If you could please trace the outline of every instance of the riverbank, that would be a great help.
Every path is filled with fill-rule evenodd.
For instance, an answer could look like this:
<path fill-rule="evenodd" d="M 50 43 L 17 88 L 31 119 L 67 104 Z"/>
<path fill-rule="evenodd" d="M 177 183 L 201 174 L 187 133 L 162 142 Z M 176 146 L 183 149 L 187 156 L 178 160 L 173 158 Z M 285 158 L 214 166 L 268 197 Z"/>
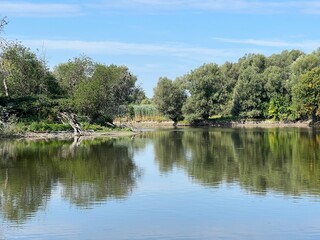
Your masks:
<path fill-rule="evenodd" d="M 282 127 L 280 128 L 287 127 L 291 127 L 308 128 L 313 126 L 311 120 L 305 121 L 284 121 L 262 120 L 235 120 L 225 119 L 227 120 L 221 119 L 211 119 L 213 120 L 193 122 L 189 124 L 184 122 L 179 122 L 177 126 L 180 127 L 188 126 L 193 127 L 247 127 L 251 128 L 256 127 L 267 128 Z M 150 121 L 146 122 L 139 122 L 131 123 L 132 127 L 137 129 L 154 128 L 168 128 L 173 127 L 173 122 L 171 121 L 160 122 L 154 121 Z M 315 124 L 314 126 L 319 126 L 319 124 Z"/>
<path fill-rule="evenodd" d="M 280 128 L 289 127 L 308 128 L 313 126 L 317 126 L 317 124 L 312 124 L 312 120 L 302 121 L 284 121 L 262 120 L 225 120 L 215 119 L 213 120 L 197 122 L 190 125 L 195 126 L 199 126 L 220 127 L 241 127 L 252 128 L 256 127 L 265 128 Z"/>
<path fill-rule="evenodd" d="M 0 134 L 0 138 L 9 138 L 16 139 L 20 138 L 33 139 L 68 139 L 76 137 L 92 138 L 99 137 L 118 137 L 133 136 L 137 134 L 138 134 L 138 132 L 130 131 L 114 131 L 102 132 L 86 131 L 79 135 L 74 135 L 73 132 L 31 132 L 12 134 Z"/>
<path fill-rule="evenodd" d="M 212 119 L 214 120 L 196 122 L 189 124 L 182 122 L 178 123 L 178 127 L 203 127 L 244 128 L 283 128 L 287 127 L 308 128 L 312 127 L 311 120 L 307 121 L 298 121 L 294 122 L 284 121 L 260 120 L 230 120 Z M 102 137 L 118 137 L 133 136 L 143 131 L 150 129 L 173 128 L 173 121 L 148 121 L 146 122 L 136 122 L 126 123 L 128 128 L 131 128 L 133 130 L 125 130 L 95 131 L 83 131 L 79 137 L 91 138 Z M 0 134 L 0 138 L 11 138 L 42 139 L 68 139 L 76 137 L 71 131 L 57 131 L 55 132 L 32 132 L 18 133 Z M 320 126 L 319 124 L 315 124 L 315 126 Z"/>

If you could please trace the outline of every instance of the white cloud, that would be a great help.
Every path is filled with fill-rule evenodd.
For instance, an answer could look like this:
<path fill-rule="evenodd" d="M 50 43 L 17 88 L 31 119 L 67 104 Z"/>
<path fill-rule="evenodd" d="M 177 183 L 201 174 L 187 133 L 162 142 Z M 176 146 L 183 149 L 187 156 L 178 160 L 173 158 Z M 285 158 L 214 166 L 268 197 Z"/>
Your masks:
<path fill-rule="evenodd" d="M 279 40 L 268 40 L 248 39 L 239 39 L 219 38 L 215 38 L 213 39 L 221 42 L 228 43 L 241 44 L 258 46 L 263 47 L 269 47 L 290 48 L 296 48 L 306 50 L 314 50 L 320 47 L 320 40 L 316 41 L 317 40 L 305 40 L 298 42 L 294 42 Z"/>
<path fill-rule="evenodd" d="M 81 6 L 72 4 L 67 4 L 45 3 L 33 3 L 24 1 L 18 2 L 0 1 L 1 14 L 11 16 L 9 15 L 20 16 L 31 16 L 62 17 L 80 15 L 82 14 L 81 10 Z"/>
<path fill-rule="evenodd" d="M 109 41 L 91 41 L 69 40 L 22 40 L 25 44 L 31 47 L 38 48 L 43 46 L 46 50 L 69 50 L 89 54 L 98 54 L 121 55 L 165 55 L 179 57 L 183 58 L 208 57 L 224 57 L 233 56 L 234 52 L 232 49 L 216 49 L 186 46 L 182 44 L 175 43 L 159 44 L 142 44 L 121 42 Z"/>
<path fill-rule="evenodd" d="M 72 4 L 62 3 L 35 3 L 30 0 L 28 1 L 0 1 L 1 14 L 7 15 L 24 16 L 35 16 L 60 17 L 82 15 L 93 10 L 104 10 L 108 11 L 119 10 L 133 10 L 149 12 L 153 13 L 156 12 L 191 11 L 231 12 L 242 13 L 263 13 L 267 14 L 272 13 L 290 13 L 313 14 L 320 14 L 320 2 L 315 0 L 301 1 L 285 1 L 275 0 L 271 1 L 255 0 L 116 0 L 93 0 L 91 1 L 87 0 Z"/>
<path fill-rule="evenodd" d="M 146 11 L 150 10 L 161 11 L 191 10 L 198 11 L 208 11 L 231 12 L 256 13 L 297 13 L 318 14 L 320 11 L 320 3 L 317 1 L 285 1 L 275 0 L 271 1 L 255 0 L 124 0 L 112 1 L 107 0 L 91 5 L 93 7 L 103 8 L 103 6 L 107 9 L 132 9 Z"/>

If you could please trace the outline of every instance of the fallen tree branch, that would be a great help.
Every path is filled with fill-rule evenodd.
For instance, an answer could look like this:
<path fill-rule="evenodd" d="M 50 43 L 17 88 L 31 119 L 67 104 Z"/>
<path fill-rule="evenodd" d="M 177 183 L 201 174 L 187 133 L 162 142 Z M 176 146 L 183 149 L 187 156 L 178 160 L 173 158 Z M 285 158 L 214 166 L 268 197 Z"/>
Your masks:
<path fill-rule="evenodd" d="M 62 112 L 59 113 L 60 118 L 63 122 L 67 122 L 73 129 L 74 131 L 74 135 L 80 135 L 82 134 L 82 130 L 81 129 L 80 124 L 77 120 L 76 118 L 76 114 L 72 113 Z"/>

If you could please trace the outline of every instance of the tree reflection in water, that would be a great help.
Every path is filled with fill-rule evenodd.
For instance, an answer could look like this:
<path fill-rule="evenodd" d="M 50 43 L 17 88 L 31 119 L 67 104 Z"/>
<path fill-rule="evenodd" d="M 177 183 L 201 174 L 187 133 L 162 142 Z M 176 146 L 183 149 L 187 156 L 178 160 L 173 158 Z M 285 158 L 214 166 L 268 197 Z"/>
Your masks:
<path fill-rule="evenodd" d="M 161 171 L 166 172 L 170 171 L 175 167 L 184 169 L 191 178 L 207 186 L 215 187 L 223 182 L 230 183 L 238 183 L 246 189 L 259 194 L 264 194 L 268 191 L 275 191 L 284 194 L 295 195 L 306 194 L 319 196 L 320 192 L 320 135 L 313 130 L 299 129 L 196 129 L 154 132 L 150 133 L 150 137 L 154 139 L 155 154 L 155 158 L 159 165 Z"/>
<path fill-rule="evenodd" d="M 79 207 L 90 207 L 91 205 L 101 201 L 105 201 L 110 198 L 121 199 L 126 197 L 133 190 L 140 175 L 140 171 L 133 161 L 133 153 L 129 150 L 127 142 L 120 142 L 114 139 L 87 140 L 75 139 L 73 142 L 64 140 L 56 141 L 29 141 L 25 140 L 13 141 L 0 141 L 0 197 L 1 211 L 5 218 L 12 221 L 22 222 L 32 215 L 41 207 L 45 207 L 47 202 L 50 198 L 52 192 L 57 184 L 61 185 L 63 197 Z"/>
<path fill-rule="evenodd" d="M 20 223 L 31 217 L 41 208 L 45 208 L 52 194 L 58 186 L 62 188 L 61 193 L 63 198 L 78 207 L 89 208 L 95 204 L 112 199 L 124 199 L 133 191 L 141 174 L 140 170 L 133 160 L 134 155 L 138 150 L 150 147 L 154 149 L 154 157 L 161 173 L 170 173 L 175 168 L 182 169 L 192 180 L 208 187 L 217 187 L 222 183 L 229 183 L 239 185 L 248 191 L 258 194 L 265 194 L 270 191 L 291 196 L 307 195 L 316 197 L 320 197 L 320 136 L 316 131 L 299 129 L 176 129 L 147 132 L 137 135 L 134 139 L 126 138 L 85 140 L 81 139 L 52 141 L 32 141 L 28 140 L 6 141 L 0 141 L 0 195 L 1 213 L 6 219 Z"/>

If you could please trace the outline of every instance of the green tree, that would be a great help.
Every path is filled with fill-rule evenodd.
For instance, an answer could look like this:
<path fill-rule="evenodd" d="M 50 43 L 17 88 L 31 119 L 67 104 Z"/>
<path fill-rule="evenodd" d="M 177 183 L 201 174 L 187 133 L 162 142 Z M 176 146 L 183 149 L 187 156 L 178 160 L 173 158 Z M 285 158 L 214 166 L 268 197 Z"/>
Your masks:
<path fill-rule="evenodd" d="M 34 53 L 28 48 L 19 43 L 9 43 L 2 47 L 2 51 L 0 55 L 0 66 L 2 74 L 2 80 L 3 84 L 1 90 L 3 95 L 16 97 L 21 96 L 28 96 L 41 94 L 48 95 L 52 94 L 56 90 L 57 86 L 57 82 L 50 73 L 48 68 L 45 62 L 38 58 L 36 54 Z"/>
<path fill-rule="evenodd" d="M 238 116 L 248 118 L 256 118 L 263 117 L 266 110 L 267 103 L 266 99 L 267 99 L 266 93 L 264 87 L 265 82 L 264 81 L 263 73 L 265 70 L 267 63 L 265 56 L 258 54 L 249 54 L 239 60 L 240 67 L 239 72 L 239 78 L 233 92 L 233 104 L 231 112 L 233 116 Z"/>
<path fill-rule="evenodd" d="M 92 60 L 91 58 L 84 56 L 80 56 L 68 61 L 67 63 L 63 63 L 58 65 L 54 68 L 54 72 L 53 72 L 55 77 L 58 81 L 63 90 L 67 93 L 68 97 L 72 95 L 76 89 L 81 83 L 88 82 L 92 76 L 95 70 L 95 65 Z"/>
<path fill-rule="evenodd" d="M 291 113 L 290 109 L 291 101 L 291 88 L 287 89 L 289 79 L 290 77 L 290 73 L 288 68 L 283 68 L 276 66 L 270 66 L 264 71 L 263 75 L 265 84 L 264 86 L 266 93 L 267 99 L 265 100 L 269 102 L 268 112 L 264 114 L 264 115 L 272 118 L 278 120 L 288 119 Z"/>
<path fill-rule="evenodd" d="M 147 98 L 143 89 L 139 86 L 138 86 L 133 90 L 132 97 L 132 98 L 130 102 L 134 104 L 141 104 L 144 100 L 148 99 Z"/>
<path fill-rule="evenodd" d="M 291 66 L 292 62 L 293 63 L 302 56 L 305 55 L 304 53 L 298 50 L 294 50 L 288 51 L 289 50 L 285 50 L 278 54 L 274 54 L 267 58 L 267 64 L 266 62 L 267 67 L 274 66 L 275 66 L 279 67 L 283 69 Z"/>
<path fill-rule="evenodd" d="M 232 106 L 232 102 L 233 92 L 235 86 L 238 80 L 240 72 L 239 73 L 240 67 L 241 66 L 237 63 L 225 62 L 224 64 L 220 66 L 220 68 L 222 75 L 223 81 L 224 83 L 222 87 L 223 89 L 222 93 L 224 94 L 223 99 L 225 99 L 223 104 L 221 104 L 221 109 L 222 115 L 230 115 Z"/>
<path fill-rule="evenodd" d="M 158 82 L 156 87 L 154 89 L 154 95 L 153 100 L 156 106 L 157 110 L 161 113 L 166 116 L 174 122 L 174 126 L 176 126 L 178 121 L 183 119 L 182 111 L 182 107 L 186 98 L 186 95 L 183 89 L 180 89 L 177 84 L 176 84 L 171 80 L 165 77 L 164 78 L 160 78 Z"/>
<path fill-rule="evenodd" d="M 305 55 L 302 55 L 292 64 L 291 69 L 292 74 L 295 79 L 299 79 L 300 76 L 305 73 L 311 70 L 316 67 L 319 67 L 320 65 L 320 56 L 314 52 L 314 53 L 309 54 Z"/>
<path fill-rule="evenodd" d="M 136 77 L 130 73 L 127 67 L 112 65 L 108 66 L 99 64 L 95 66 L 95 71 L 90 81 L 84 82 L 81 83 L 74 93 L 75 106 L 81 113 L 88 116 L 91 120 L 93 122 L 101 123 L 112 122 L 114 118 L 120 114 L 119 110 L 123 105 L 125 106 L 129 104 L 135 88 Z"/>
<path fill-rule="evenodd" d="M 238 81 L 236 86 L 234 90 L 232 114 L 235 116 L 246 117 L 252 118 L 263 117 L 265 110 L 265 102 L 266 94 L 264 90 L 264 86 L 263 79 L 262 75 L 258 72 L 256 68 L 251 66 L 247 68 L 241 73 Z"/>
<path fill-rule="evenodd" d="M 226 102 L 223 85 L 223 78 L 220 70 L 217 64 L 206 64 L 193 71 L 189 74 L 185 76 L 186 86 L 187 90 L 190 94 L 182 110 L 189 120 L 208 120 L 211 115 L 221 113 L 221 106 Z"/>
<path fill-rule="evenodd" d="M 304 74 L 300 78 L 298 84 L 294 88 L 294 100 L 297 105 L 300 116 L 306 116 L 311 117 L 314 122 L 320 117 L 320 67 L 315 67 L 315 68 Z"/>

